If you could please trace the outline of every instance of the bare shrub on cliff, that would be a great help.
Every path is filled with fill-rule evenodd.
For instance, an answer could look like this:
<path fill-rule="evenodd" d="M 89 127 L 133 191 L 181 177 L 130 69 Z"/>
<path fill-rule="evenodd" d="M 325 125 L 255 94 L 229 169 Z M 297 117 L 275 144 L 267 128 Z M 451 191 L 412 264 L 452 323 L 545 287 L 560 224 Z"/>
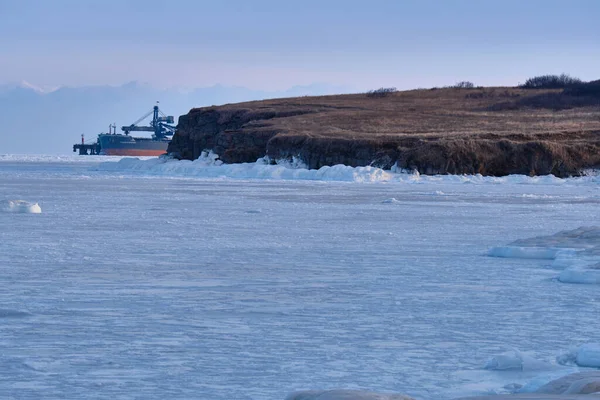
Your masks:
<path fill-rule="evenodd" d="M 565 89 L 563 93 L 574 96 L 587 96 L 600 97 L 600 80 L 596 80 L 588 82 L 577 84 Z"/>
<path fill-rule="evenodd" d="M 394 93 L 398 91 L 397 88 L 393 87 L 386 88 L 382 88 L 371 90 L 366 93 L 367 97 L 375 98 L 379 98 L 388 96 L 389 94 Z"/>
<path fill-rule="evenodd" d="M 455 85 L 451 86 L 451 88 L 462 89 L 471 89 L 475 87 L 475 86 L 472 82 L 468 81 L 460 81 L 461 82 L 457 82 Z"/>
<path fill-rule="evenodd" d="M 581 79 L 567 75 L 569 74 L 564 74 L 558 75 L 543 75 L 530 78 L 523 84 L 518 86 L 527 89 L 562 89 L 584 83 Z"/>

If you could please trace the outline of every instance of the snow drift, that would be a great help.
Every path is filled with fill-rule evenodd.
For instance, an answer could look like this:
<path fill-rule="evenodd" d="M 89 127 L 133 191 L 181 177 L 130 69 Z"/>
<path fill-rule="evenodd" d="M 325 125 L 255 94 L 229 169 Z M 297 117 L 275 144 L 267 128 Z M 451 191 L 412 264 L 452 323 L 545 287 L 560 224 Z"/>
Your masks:
<path fill-rule="evenodd" d="M 32 203 L 22 200 L 9 200 L 5 202 L 3 209 L 7 212 L 21 213 L 38 214 L 42 212 L 41 208 L 38 203 Z"/>
<path fill-rule="evenodd" d="M 563 231 L 553 235 L 538 237 L 516 241 L 507 246 L 489 249 L 488 255 L 494 257 L 553 260 L 552 267 L 565 269 L 558 275 L 558 281 L 566 283 L 600 284 L 600 227 L 596 226 L 582 227 L 568 231 Z"/>

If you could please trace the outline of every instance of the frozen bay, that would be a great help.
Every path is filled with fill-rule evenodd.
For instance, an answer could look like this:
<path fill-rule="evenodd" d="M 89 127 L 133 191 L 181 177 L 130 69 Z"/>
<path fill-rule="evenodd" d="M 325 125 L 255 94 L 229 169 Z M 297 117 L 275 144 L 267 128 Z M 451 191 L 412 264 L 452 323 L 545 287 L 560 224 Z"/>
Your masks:
<path fill-rule="evenodd" d="M 360 182 L 339 182 L 327 175 L 323 181 L 275 179 L 279 173 L 251 180 L 249 175 L 228 176 L 226 171 L 191 177 L 168 170 L 153 174 L 144 169 L 98 167 L 101 158 L 38 158 L 0 157 L 0 199 L 39 202 L 42 214 L 0 213 L 0 390 L 4 398 L 58 398 L 283 399 L 291 391 L 303 389 L 355 388 L 405 393 L 421 399 L 446 398 L 500 391 L 510 383 L 524 384 L 548 371 L 495 372 L 483 368 L 497 354 L 516 349 L 551 365 L 552 374 L 562 371 L 555 359 L 571 347 L 597 340 L 597 317 L 600 313 L 600 285 L 564 284 L 556 279 L 561 271 L 546 260 L 489 258 L 487 250 L 518 240 L 599 223 L 600 187 L 596 179 L 509 179 L 410 177 L 370 182 L 361 171 Z"/>

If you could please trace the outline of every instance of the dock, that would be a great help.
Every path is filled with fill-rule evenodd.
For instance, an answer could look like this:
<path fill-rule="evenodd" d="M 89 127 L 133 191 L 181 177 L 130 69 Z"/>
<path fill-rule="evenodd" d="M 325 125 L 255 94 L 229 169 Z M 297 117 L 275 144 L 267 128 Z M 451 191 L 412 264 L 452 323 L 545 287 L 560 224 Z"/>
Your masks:
<path fill-rule="evenodd" d="M 95 143 L 91 144 L 74 144 L 73 147 L 73 152 L 79 152 L 79 155 L 99 155 L 100 151 L 100 147 L 98 143 Z"/>
<path fill-rule="evenodd" d="M 91 143 L 86 144 L 84 139 L 84 135 L 82 133 L 81 138 L 81 143 L 75 144 L 73 146 L 73 152 L 79 152 L 79 155 L 100 155 L 100 145 L 98 141 Z"/>

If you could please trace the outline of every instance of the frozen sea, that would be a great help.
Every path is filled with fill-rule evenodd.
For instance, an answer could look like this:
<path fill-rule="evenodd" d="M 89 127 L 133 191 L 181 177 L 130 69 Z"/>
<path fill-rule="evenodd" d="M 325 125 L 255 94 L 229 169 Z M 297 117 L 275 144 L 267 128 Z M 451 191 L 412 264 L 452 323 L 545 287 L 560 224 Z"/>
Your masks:
<path fill-rule="evenodd" d="M 295 390 L 340 388 L 405 393 L 420 399 L 444 399 L 486 393 L 504 393 L 511 388 L 565 374 L 579 367 L 559 364 L 557 358 L 575 346 L 599 341 L 600 284 L 566 284 L 557 279 L 562 269 L 548 260 L 490 257 L 487 251 L 514 241 L 600 223 L 600 181 L 593 177 L 563 180 L 552 178 L 421 177 L 366 169 L 336 168 L 321 172 L 290 170 L 289 166 L 250 165 L 233 167 L 211 164 L 171 163 L 166 167 L 154 160 L 110 161 L 105 157 L 0 156 L 0 201 L 22 200 L 39 204 L 42 213 L 0 211 L 0 397 L 6 399 L 72 398 L 149 399 L 252 399 L 281 400 Z M 504 371 L 484 369 L 495 356 L 516 350 L 537 362 L 522 364 L 520 369 Z"/>

